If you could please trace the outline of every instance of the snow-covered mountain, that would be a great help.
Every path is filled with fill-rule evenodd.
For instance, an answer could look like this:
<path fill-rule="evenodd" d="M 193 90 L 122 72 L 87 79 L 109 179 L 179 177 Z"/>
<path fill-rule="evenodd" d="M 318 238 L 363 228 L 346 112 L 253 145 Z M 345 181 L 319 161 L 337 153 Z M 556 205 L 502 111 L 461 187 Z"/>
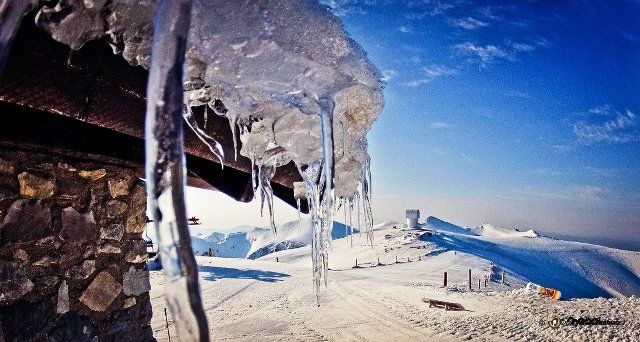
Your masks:
<path fill-rule="evenodd" d="M 277 233 L 274 235 L 270 228 L 256 227 L 244 232 L 237 232 L 225 234 L 218 232 L 214 232 L 207 236 L 192 236 L 192 247 L 196 255 L 204 255 L 211 249 L 214 256 L 226 258 L 245 258 L 254 259 L 278 251 L 302 247 L 311 243 L 311 222 L 309 218 L 289 222 L 277 227 Z M 336 239 L 342 238 L 348 235 L 348 227 L 342 223 L 334 222 L 332 237 Z M 354 233 L 359 232 L 354 227 Z"/>
<path fill-rule="evenodd" d="M 523 232 L 484 224 L 475 228 L 462 227 L 430 216 L 420 229 L 408 229 L 402 225 L 391 222 L 380 224 L 374 233 L 373 249 L 363 237 L 354 238 L 354 247 L 347 238 L 333 241 L 328 266 L 333 270 L 346 270 L 354 267 L 356 259 L 360 268 L 376 267 L 380 265 L 395 265 L 410 262 L 401 272 L 406 272 L 408 268 L 422 279 L 428 279 L 438 284 L 445 270 L 464 289 L 468 268 L 481 273 L 474 278 L 486 276 L 495 283 L 499 283 L 504 270 L 508 285 L 504 289 L 524 287 L 529 282 L 561 290 L 563 298 L 626 297 L 640 294 L 640 253 L 585 243 L 561 240 L 540 236 L 532 230 Z M 308 264 L 310 256 L 310 247 L 305 247 L 266 255 L 259 259 L 275 261 L 276 256 L 282 262 L 303 266 Z M 407 275 L 392 268 L 387 275 L 401 278 Z M 498 287 L 503 285 L 493 284 Z"/>
<path fill-rule="evenodd" d="M 435 230 L 449 232 L 458 234 L 479 236 L 497 238 L 526 237 L 531 238 L 539 237 L 539 234 L 533 230 L 522 231 L 515 229 L 510 229 L 494 226 L 486 223 L 474 228 L 464 227 L 458 226 L 429 215 L 423 227 Z"/>

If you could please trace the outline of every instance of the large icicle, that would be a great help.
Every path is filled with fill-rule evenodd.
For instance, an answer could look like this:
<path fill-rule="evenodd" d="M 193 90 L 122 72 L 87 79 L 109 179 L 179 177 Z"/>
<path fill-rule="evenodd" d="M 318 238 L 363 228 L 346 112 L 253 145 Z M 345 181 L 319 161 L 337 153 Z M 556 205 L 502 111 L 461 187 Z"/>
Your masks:
<path fill-rule="evenodd" d="M 191 0 L 159 0 L 155 19 L 147 95 L 146 124 L 146 159 L 147 189 L 152 218 L 159 238 L 159 250 L 165 275 L 165 292 L 168 305 L 171 311 L 181 340 L 190 341 L 209 341 L 209 333 L 206 317 L 202 306 L 198 278 L 198 270 L 191 247 L 191 240 L 188 229 L 184 195 L 185 179 L 185 161 L 183 141 L 183 70 L 186 43 L 190 20 Z"/>
<path fill-rule="evenodd" d="M 312 246 L 312 263 L 314 288 L 319 301 L 319 292 L 321 283 L 327 284 L 328 258 L 328 246 L 330 242 L 333 225 L 334 193 L 334 166 L 335 162 L 334 155 L 333 122 L 333 115 L 334 105 L 332 101 L 327 99 L 320 100 L 320 111 L 322 135 L 323 158 L 321 176 L 318 183 L 312 183 L 307 176 L 305 179 L 309 186 L 309 196 L 308 200 L 312 214 L 313 227 Z"/>

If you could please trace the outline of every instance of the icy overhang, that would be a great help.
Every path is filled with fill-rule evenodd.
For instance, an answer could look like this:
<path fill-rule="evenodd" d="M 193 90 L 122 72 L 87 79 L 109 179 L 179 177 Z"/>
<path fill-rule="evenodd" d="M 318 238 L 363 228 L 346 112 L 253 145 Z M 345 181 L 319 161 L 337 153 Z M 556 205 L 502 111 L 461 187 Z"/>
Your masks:
<path fill-rule="evenodd" d="M 228 118 L 233 131 L 238 133 L 242 146 L 238 153 L 251 159 L 258 166 L 267 163 L 283 165 L 292 160 L 300 167 L 318 164 L 323 159 L 319 112 L 321 99 L 334 103 L 336 197 L 350 197 L 356 192 L 363 167 L 368 161 L 366 134 L 383 106 L 381 74 L 369 61 L 361 47 L 348 37 L 338 19 L 322 6 L 311 0 L 246 1 L 199 0 L 193 3 L 185 76 L 185 104 L 191 107 L 206 104 L 211 112 Z M 35 20 L 55 39 L 77 50 L 87 41 L 107 36 L 116 52 L 121 54 L 131 64 L 148 68 L 153 17 L 156 1 L 106 0 L 70 0 L 59 2 L 54 8 L 42 7 Z"/>

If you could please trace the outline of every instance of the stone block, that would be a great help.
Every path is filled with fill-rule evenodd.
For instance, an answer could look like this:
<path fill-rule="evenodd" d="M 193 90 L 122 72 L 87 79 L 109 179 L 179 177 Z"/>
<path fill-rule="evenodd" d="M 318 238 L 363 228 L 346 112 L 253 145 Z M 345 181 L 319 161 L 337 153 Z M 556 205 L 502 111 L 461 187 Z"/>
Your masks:
<path fill-rule="evenodd" d="M 85 211 L 90 199 L 89 186 L 89 182 L 87 179 L 80 177 L 76 169 L 67 164 L 61 163 L 58 166 L 56 173 L 56 186 L 57 184 L 56 199 L 60 206 L 72 206 L 77 209 L 81 209 L 83 212 Z"/>
<path fill-rule="evenodd" d="M 112 219 L 114 218 L 118 218 L 125 212 L 127 208 L 127 204 L 121 201 L 117 200 L 111 200 L 106 203 L 105 208 L 105 213 L 107 217 Z"/>
<path fill-rule="evenodd" d="M 122 252 L 121 248 L 120 248 L 109 243 L 102 243 L 98 249 L 98 253 L 103 254 L 118 254 Z"/>
<path fill-rule="evenodd" d="M 27 263 L 29 261 L 29 257 L 27 253 L 27 252 L 22 249 L 18 249 L 14 251 L 14 259 L 15 259 L 23 263 Z"/>
<path fill-rule="evenodd" d="M 50 198 L 55 193 L 56 189 L 56 185 L 55 180 L 51 179 L 44 178 L 24 172 L 23 172 L 18 175 L 18 179 L 20 188 L 20 195 L 25 197 L 39 199 L 43 199 Z"/>
<path fill-rule="evenodd" d="M 0 226 L 0 231 L 2 238 L 2 244 L 25 242 L 42 239 L 53 233 L 51 227 L 51 212 L 48 206 L 45 205 L 39 200 L 20 199 L 13 202 L 10 207 Z"/>
<path fill-rule="evenodd" d="M 120 177 L 116 178 L 110 178 L 108 181 L 108 186 L 110 194 L 112 198 L 116 198 L 120 196 L 125 196 L 129 194 L 129 190 L 133 183 L 134 179 L 131 177 Z"/>
<path fill-rule="evenodd" d="M 108 272 L 102 270 L 80 296 L 80 301 L 90 309 L 94 311 L 103 312 L 106 310 L 122 291 L 122 285 L 115 280 Z"/>
<path fill-rule="evenodd" d="M 132 240 L 124 243 L 123 246 L 123 250 L 125 254 L 125 261 L 131 263 L 145 263 L 148 259 L 148 254 L 146 250 L 146 240 Z"/>
<path fill-rule="evenodd" d="M 128 271 L 124 274 L 123 279 L 123 294 L 131 296 L 131 295 L 136 296 L 146 292 L 150 291 L 151 288 L 149 278 L 149 271 L 142 269 L 139 270 L 132 266 L 131 266 Z"/>
<path fill-rule="evenodd" d="M 106 170 L 104 169 L 97 169 L 95 170 L 84 170 L 79 172 L 80 177 L 87 179 L 91 181 L 96 181 L 102 179 L 106 174 Z"/>
<path fill-rule="evenodd" d="M 41 258 L 33 263 L 32 265 L 34 266 L 43 267 L 47 267 L 53 264 L 57 263 L 58 259 L 54 257 L 55 258 L 53 258 L 48 255 L 46 255 Z"/>
<path fill-rule="evenodd" d="M 19 299 L 24 295 L 32 290 L 34 285 L 27 276 L 27 272 L 25 267 L 19 263 L 0 260 L 0 305 L 7 305 L 12 303 Z"/>
<path fill-rule="evenodd" d="M 0 174 L 4 174 L 6 175 L 13 176 L 14 175 L 16 171 L 15 168 L 11 162 L 1 159 L 0 160 Z"/>
<path fill-rule="evenodd" d="M 142 233 L 146 227 L 147 219 L 146 213 L 147 199 L 146 194 L 146 190 L 144 186 L 140 185 L 135 186 L 131 195 L 129 206 L 129 215 L 126 222 L 126 229 L 127 233 Z"/>
<path fill-rule="evenodd" d="M 122 238 L 124 234 L 124 225 L 120 223 L 113 223 L 101 228 L 100 237 L 100 239 L 109 240 L 113 240 L 120 241 Z"/>
<path fill-rule="evenodd" d="M 137 302 L 135 297 L 132 297 L 124 299 L 122 308 L 125 309 L 134 306 L 136 303 Z"/>
<path fill-rule="evenodd" d="M 75 245 L 84 245 L 88 243 L 93 243 L 97 240 L 98 234 L 94 217 L 91 211 L 85 214 L 76 211 L 73 207 L 69 207 L 62 210 L 62 229 L 60 233 L 61 238 L 68 243 Z"/>
<path fill-rule="evenodd" d="M 86 279 L 94 273 L 96 269 L 95 266 L 95 260 L 86 260 L 81 263 L 83 264 L 75 265 L 65 272 L 65 277 L 72 279 L 80 280 L 82 279 Z"/>
<path fill-rule="evenodd" d="M 58 290 L 57 301 L 57 307 L 56 312 L 59 314 L 63 314 L 69 311 L 70 306 L 69 297 L 69 291 L 68 284 L 64 281 L 63 281 L 60 286 Z"/>

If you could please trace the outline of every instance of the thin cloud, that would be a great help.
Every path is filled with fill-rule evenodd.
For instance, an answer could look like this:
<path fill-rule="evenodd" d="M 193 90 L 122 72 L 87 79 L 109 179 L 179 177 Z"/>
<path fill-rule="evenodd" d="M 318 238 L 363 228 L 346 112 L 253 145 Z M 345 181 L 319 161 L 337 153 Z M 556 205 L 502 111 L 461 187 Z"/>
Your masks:
<path fill-rule="evenodd" d="M 524 52 L 532 51 L 536 49 L 536 47 L 532 45 L 528 44 L 520 43 L 513 43 L 511 46 L 515 51 Z"/>
<path fill-rule="evenodd" d="M 467 30 L 475 30 L 480 28 L 489 26 L 489 24 L 488 23 L 478 19 L 471 17 L 467 17 L 465 18 L 461 18 L 453 21 L 453 25 Z"/>
<path fill-rule="evenodd" d="M 637 129 L 637 119 L 635 113 L 627 109 L 623 111 L 616 110 L 607 105 L 591 108 L 581 115 L 585 118 L 584 119 L 572 124 L 572 130 L 579 143 L 587 145 L 599 143 L 625 143 L 640 140 L 640 136 Z"/>
<path fill-rule="evenodd" d="M 416 87 L 430 82 L 437 78 L 451 76 L 456 74 L 456 70 L 443 65 L 437 64 L 432 64 L 422 68 L 423 77 L 409 82 L 405 83 L 406 86 L 411 87 Z"/>
<path fill-rule="evenodd" d="M 433 129 L 445 129 L 450 127 L 450 125 L 444 122 L 434 122 L 430 124 L 429 127 Z"/>
<path fill-rule="evenodd" d="M 399 27 L 398 30 L 403 33 L 412 33 L 412 31 L 408 26 L 404 25 L 403 25 Z"/>
<path fill-rule="evenodd" d="M 611 115 L 612 111 L 611 112 L 611 107 L 608 105 L 601 105 L 603 106 L 599 106 L 589 109 L 587 112 L 591 114 L 607 115 Z"/>
<path fill-rule="evenodd" d="M 479 45 L 471 42 L 467 42 L 455 45 L 453 47 L 458 53 L 468 57 L 468 61 L 475 63 L 484 68 L 496 61 L 502 59 L 513 61 L 516 61 L 516 56 L 519 54 L 533 51 L 548 46 L 548 40 L 541 38 L 532 43 L 512 42 L 508 39 L 504 46 L 500 46 L 491 44 L 485 45 Z"/>
<path fill-rule="evenodd" d="M 458 44 L 454 46 L 456 50 L 465 55 L 469 56 L 472 61 L 477 62 L 480 66 L 485 67 L 493 62 L 497 59 L 508 59 L 512 58 L 510 52 L 503 49 L 497 46 L 493 45 L 484 45 L 486 46 L 477 45 L 473 43 L 468 42 L 466 43 Z"/>
<path fill-rule="evenodd" d="M 434 0 L 417 0 L 407 2 L 407 7 L 412 10 L 404 15 L 408 19 L 415 20 L 419 20 L 428 17 L 434 17 L 445 13 L 451 10 L 458 5 L 450 2 Z"/>

